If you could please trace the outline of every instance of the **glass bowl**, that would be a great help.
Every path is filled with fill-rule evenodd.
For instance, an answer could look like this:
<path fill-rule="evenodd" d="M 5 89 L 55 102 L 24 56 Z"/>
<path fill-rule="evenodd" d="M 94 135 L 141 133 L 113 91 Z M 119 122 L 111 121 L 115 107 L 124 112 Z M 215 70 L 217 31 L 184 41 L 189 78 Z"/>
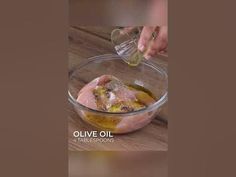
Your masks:
<path fill-rule="evenodd" d="M 159 66 L 148 61 L 142 61 L 138 66 L 134 67 L 130 66 L 121 59 L 119 55 L 107 54 L 106 55 L 96 56 L 88 59 L 72 69 L 69 73 L 69 83 L 68 87 L 69 100 L 73 105 L 75 110 L 82 119 L 89 124 L 100 130 L 110 131 L 113 133 L 118 134 L 131 132 L 140 129 L 150 123 L 152 119 L 156 116 L 160 110 L 162 106 L 167 100 L 168 77 L 166 72 Z M 118 78 L 126 84 L 139 85 L 151 91 L 154 96 L 158 98 L 155 103 L 143 109 L 135 111 L 124 113 L 112 113 L 94 110 L 83 105 L 76 101 L 79 92 L 86 84 L 90 82 L 94 79 L 103 75 L 112 75 Z"/>

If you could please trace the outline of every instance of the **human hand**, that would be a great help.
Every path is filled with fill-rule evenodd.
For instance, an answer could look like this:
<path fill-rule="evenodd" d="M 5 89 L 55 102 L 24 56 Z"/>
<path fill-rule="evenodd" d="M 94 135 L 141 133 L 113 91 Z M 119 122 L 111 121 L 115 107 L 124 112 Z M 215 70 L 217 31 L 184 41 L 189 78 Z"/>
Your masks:
<path fill-rule="evenodd" d="M 140 38 L 138 44 L 138 49 L 142 52 L 144 52 L 144 56 L 146 59 L 150 59 L 150 58 L 155 56 L 159 53 L 162 53 L 166 51 L 168 43 L 168 28 L 167 26 L 155 27 L 148 26 L 144 26 L 142 30 Z M 157 33 L 156 37 L 153 37 L 153 32 Z"/>

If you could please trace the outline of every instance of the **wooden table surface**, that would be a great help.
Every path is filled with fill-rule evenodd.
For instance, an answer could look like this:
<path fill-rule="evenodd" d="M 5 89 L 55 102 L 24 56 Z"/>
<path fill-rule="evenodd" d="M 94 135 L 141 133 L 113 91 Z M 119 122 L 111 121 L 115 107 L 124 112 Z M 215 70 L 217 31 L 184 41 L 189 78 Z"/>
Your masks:
<path fill-rule="evenodd" d="M 148 125 L 140 130 L 129 134 L 121 135 L 114 135 L 114 142 L 99 143 L 97 142 L 78 142 L 72 135 L 74 131 L 94 130 L 91 126 L 81 120 L 81 119 L 75 111 L 72 105 L 68 102 L 68 132 L 69 150 L 74 151 L 94 151 L 104 150 L 111 151 L 168 151 L 168 139 L 167 128 L 168 112 L 167 103 L 162 110 L 156 118 Z M 112 54 L 116 54 L 110 40 L 110 32 L 116 27 L 93 27 L 71 26 L 69 30 L 69 53 L 68 51 L 69 59 L 69 70 L 82 61 L 88 58 L 93 56 L 111 53 Z M 154 62 L 160 65 L 167 70 L 168 65 L 167 62 L 167 57 L 160 57 L 153 59 Z"/>

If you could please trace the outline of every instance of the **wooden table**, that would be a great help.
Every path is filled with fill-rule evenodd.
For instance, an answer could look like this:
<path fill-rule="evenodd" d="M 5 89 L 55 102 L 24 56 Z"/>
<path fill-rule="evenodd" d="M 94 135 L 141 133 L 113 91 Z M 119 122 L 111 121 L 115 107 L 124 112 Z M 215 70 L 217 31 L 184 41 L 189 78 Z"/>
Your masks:
<path fill-rule="evenodd" d="M 93 130 L 91 126 L 82 121 L 78 114 L 74 110 L 73 106 L 68 102 L 68 121 L 69 119 L 68 128 L 69 133 L 68 136 L 69 150 L 74 151 L 94 151 L 104 150 L 111 151 L 168 151 L 168 139 L 167 128 L 168 110 L 167 105 L 164 106 L 160 114 L 148 125 L 142 129 L 137 131 L 133 133 L 122 135 L 115 135 L 114 142 L 99 143 L 89 142 L 88 143 L 82 142 L 78 142 L 73 136 L 73 132 L 77 130 L 80 131 L 89 130 Z M 93 27 L 71 26 L 69 30 L 69 70 L 74 66 L 80 63 L 81 61 L 93 56 L 111 53 L 116 54 L 110 40 L 110 32 L 116 27 Z M 158 59 L 154 59 L 156 63 L 160 65 L 167 70 L 167 61 L 166 57 L 161 57 L 161 55 Z"/>

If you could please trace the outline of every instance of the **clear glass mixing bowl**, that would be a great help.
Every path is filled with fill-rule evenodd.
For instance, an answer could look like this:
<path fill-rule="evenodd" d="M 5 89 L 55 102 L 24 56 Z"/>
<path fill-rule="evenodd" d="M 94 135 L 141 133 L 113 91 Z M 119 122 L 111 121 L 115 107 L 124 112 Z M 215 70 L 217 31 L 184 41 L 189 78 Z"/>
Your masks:
<path fill-rule="evenodd" d="M 159 66 L 148 61 L 142 61 L 138 66 L 134 67 L 130 66 L 121 59 L 118 55 L 107 54 L 104 55 L 93 57 L 86 60 L 77 66 L 72 69 L 69 73 L 69 84 L 68 88 L 69 100 L 73 105 L 75 110 L 82 119 L 86 122 L 98 129 L 103 130 L 107 130 L 117 134 L 131 132 L 139 129 L 149 124 L 159 111 L 161 107 L 167 100 L 168 77 L 166 72 Z M 118 78 L 127 84 L 138 85 L 144 87 L 153 93 L 157 99 L 155 103 L 143 109 L 131 112 L 125 113 L 112 113 L 94 110 L 83 105 L 76 101 L 78 96 L 78 92 L 88 83 L 94 79 L 102 75 L 112 75 Z"/>

